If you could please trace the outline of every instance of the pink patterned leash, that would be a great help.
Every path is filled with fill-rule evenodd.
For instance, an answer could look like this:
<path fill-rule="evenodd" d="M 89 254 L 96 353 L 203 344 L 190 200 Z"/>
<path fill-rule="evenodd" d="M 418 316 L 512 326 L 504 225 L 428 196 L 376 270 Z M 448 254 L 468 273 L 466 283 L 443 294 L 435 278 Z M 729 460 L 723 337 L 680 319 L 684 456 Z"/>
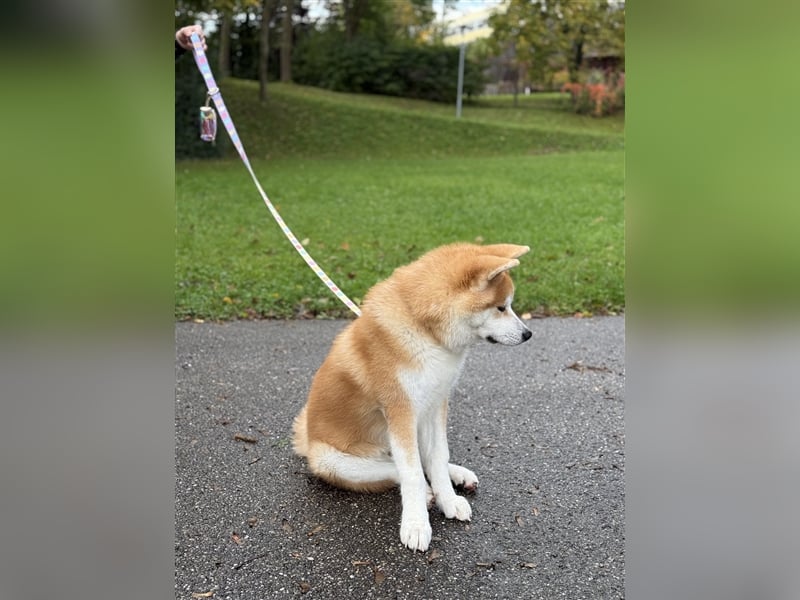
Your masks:
<path fill-rule="evenodd" d="M 251 166 L 235 127 L 225 105 L 212 73 L 199 36 L 192 33 L 191 37 L 195 61 L 205 81 L 208 91 L 208 97 L 214 101 L 222 121 L 239 155 L 251 176 L 265 204 L 283 232 L 306 263 L 339 300 L 358 316 L 362 314 L 357 305 L 334 283 L 309 254 L 284 221 L 265 193 L 256 176 Z"/>

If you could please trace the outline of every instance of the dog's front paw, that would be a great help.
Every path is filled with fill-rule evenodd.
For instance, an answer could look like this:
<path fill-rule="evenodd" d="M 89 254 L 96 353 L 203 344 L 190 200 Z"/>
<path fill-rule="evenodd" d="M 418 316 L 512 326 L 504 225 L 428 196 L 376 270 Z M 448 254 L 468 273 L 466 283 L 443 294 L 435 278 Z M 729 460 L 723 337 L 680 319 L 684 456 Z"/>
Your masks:
<path fill-rule="evenodd" d="M 475 491 L 478 484 L 478 479 L 474 472 L 464 467 L 449 463 L 448 468 L 450 478 L 454 485 L 461 486 L 468 491 Z"/>
<path fill-rule="evenodd" d="M 432 530 L 429 521 L 408 520 L 403 519 L 401 523 L 400 536 L 402 543 L 410 549 L 424 551 L 428 550 L 432 535 Z"/>
<path fill-rule="evenodd" d="M 471 518 L 471 507 L 468 501 L 464 497 L 453 494 L 453 495 L 445 500 L 439 500 L 438 503 L 440 509 L 446 517 L 451 519 L 455 518 L 461 521 L 469 521 Z"/>

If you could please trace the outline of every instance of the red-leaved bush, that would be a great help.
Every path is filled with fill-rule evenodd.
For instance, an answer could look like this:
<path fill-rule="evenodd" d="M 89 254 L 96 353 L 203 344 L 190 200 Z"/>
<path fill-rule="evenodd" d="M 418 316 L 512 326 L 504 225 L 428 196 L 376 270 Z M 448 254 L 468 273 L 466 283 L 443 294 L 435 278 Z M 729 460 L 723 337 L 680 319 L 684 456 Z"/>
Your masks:
<path fill-rule="evenodd" d="M 564 84 L 561 91 L 570 93 L 574 110 L 578 113 L 589 114 L 598 117 L 613 113 L 624 108 L 624 73 L 616 73 L 608 77 L 606 82 L 596 83 L 579 83 L 571 82 Z"/>

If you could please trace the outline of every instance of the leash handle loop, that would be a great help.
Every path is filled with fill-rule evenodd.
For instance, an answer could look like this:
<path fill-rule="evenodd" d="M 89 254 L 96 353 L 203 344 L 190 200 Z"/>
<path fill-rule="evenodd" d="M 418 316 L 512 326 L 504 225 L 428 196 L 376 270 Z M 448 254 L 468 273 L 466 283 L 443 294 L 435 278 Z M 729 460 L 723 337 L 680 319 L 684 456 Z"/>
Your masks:
<path fill-rule="evenodd" d="M 215 103 L 220 118 L 229 136 L 241 159 L 251 176 L 265 204 L 286 237 L 311 269 L 339 300 L 358 316 L 362 315 L 360 309 L 328 276 L 309 254 L 284 221 L 264 191 L 253 170 L 232 120 L 228 112 L 216 82 L 210 68 L 207 57 L 202 47 L 202 43 L 198 34 L 194 33 L 190 37 L 193 47 L 193 53 L 195 61 L 208 89 L 208 97 Z"/>

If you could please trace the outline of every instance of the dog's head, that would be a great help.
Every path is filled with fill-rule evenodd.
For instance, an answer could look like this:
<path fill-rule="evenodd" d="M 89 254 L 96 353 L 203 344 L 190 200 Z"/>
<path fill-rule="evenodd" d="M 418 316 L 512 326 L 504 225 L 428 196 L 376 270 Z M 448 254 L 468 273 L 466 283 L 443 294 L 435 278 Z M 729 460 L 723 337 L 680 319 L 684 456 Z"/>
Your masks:
<path fill-rule="evenodd" d="M 413 274 L 417 287 L 416 304 L 422 311 L 429 330 L 436 333 L 436 337 L 452 349 L 463 348 L 481 340 L 507 345 L 516 345 L 528 340 L 532 334 L 511 308 L 515 288 L 508 271 L 520 264 L 518 258 L 529 251 L 529 247 L 511 244 L 480 245 L 468 244 L 452 244 L 431 251 L 412 266 L 409 275 Z"/>
<path fill-rule="evenodd" d="M 468 265 L 461 265 L 464 269 L 463 286 L 466 292 L 464 300 L 470 304 L 470 316 L 468 323 L 473 335 L 490 342 L 506 345 L 517 345 L 530 339 L 532 333 L 513 311 L 514 285 L 508 271 L 520 264 L 518 258 L 529 251 L 530 247 L 510 244 L 497 244 L 486 246 L 479 246 L 480 253 L 472 259 Z"/>

